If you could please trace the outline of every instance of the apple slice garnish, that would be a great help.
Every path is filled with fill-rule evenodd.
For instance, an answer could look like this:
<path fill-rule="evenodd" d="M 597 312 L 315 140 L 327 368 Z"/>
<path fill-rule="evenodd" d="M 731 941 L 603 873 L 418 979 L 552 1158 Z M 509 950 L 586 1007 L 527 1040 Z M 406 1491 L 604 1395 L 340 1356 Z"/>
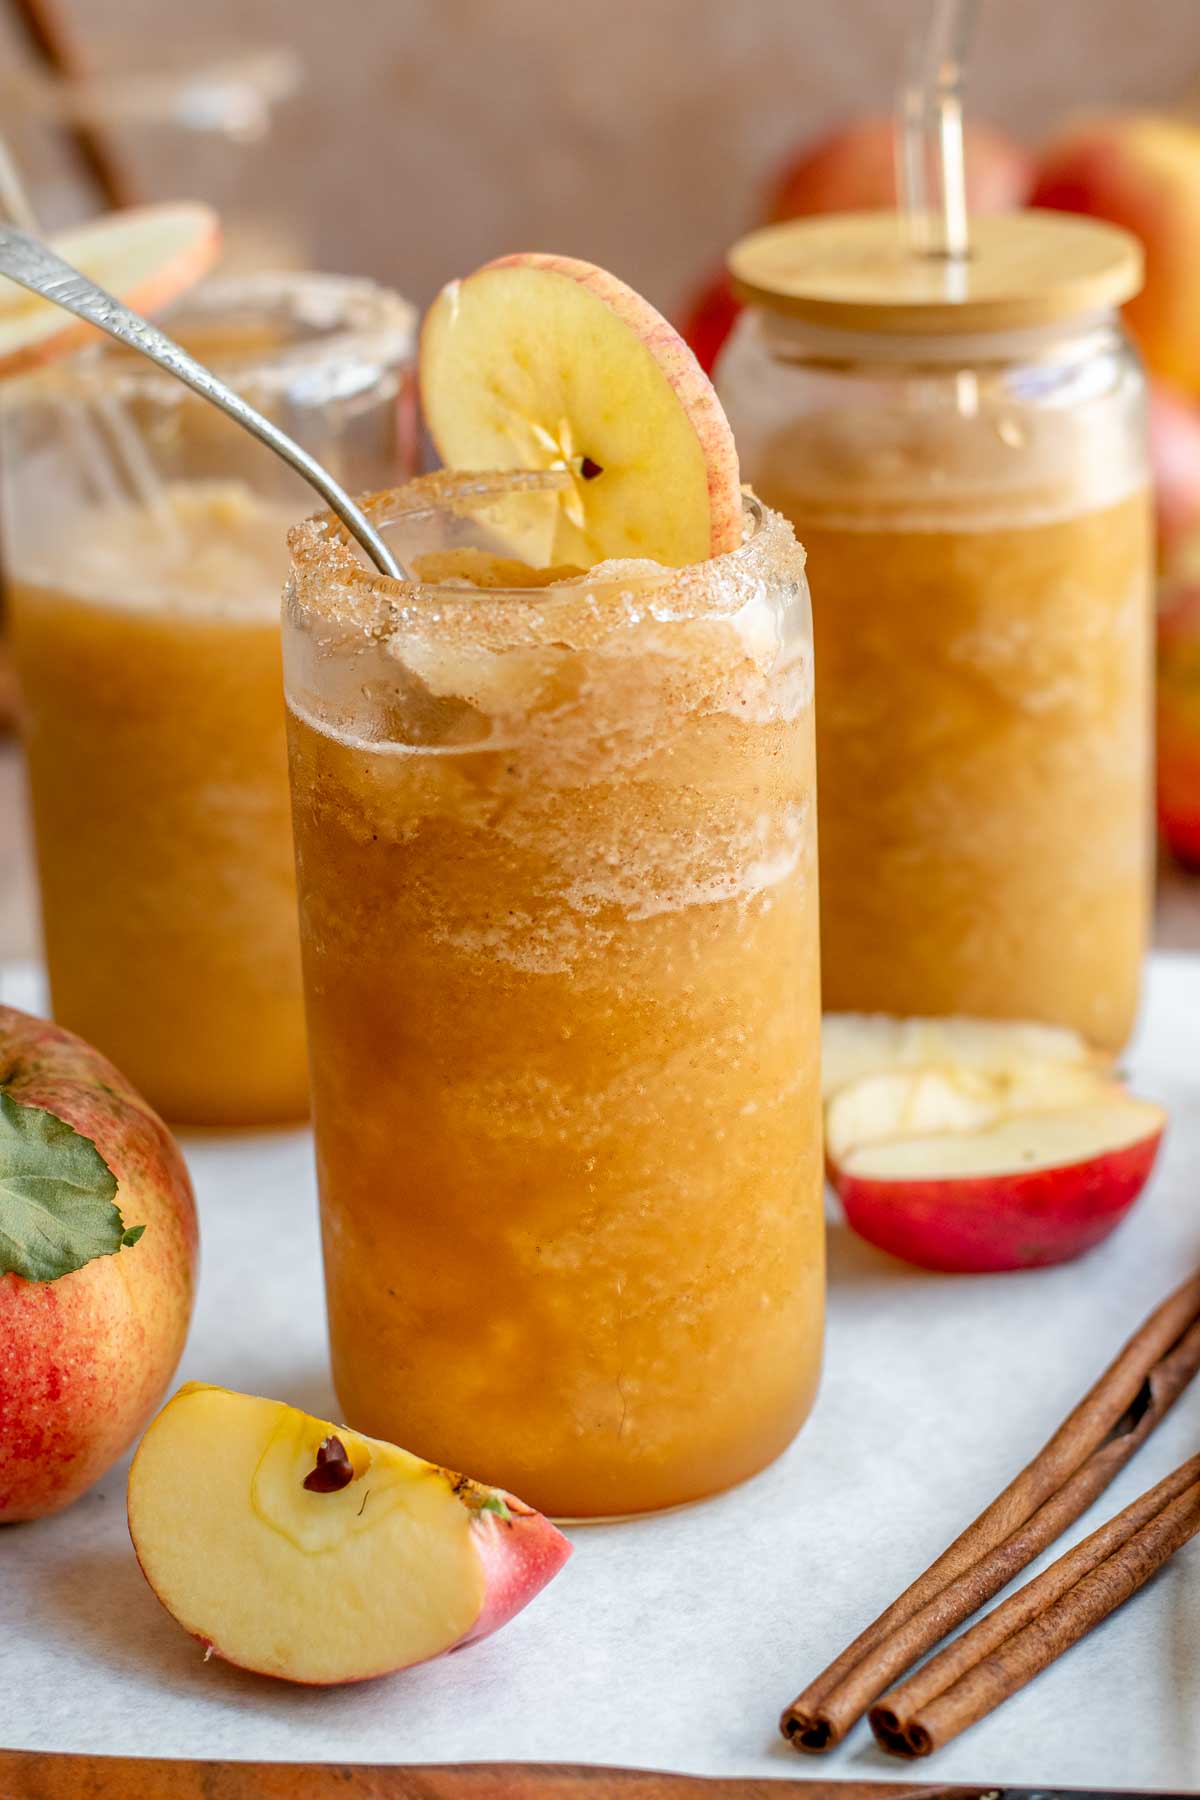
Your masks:
<path fill-rule="evenodd" d="M 852 1229 L 877 1247 L 920 1267 L 951 1272 L 1002 1271 L 1057 1263 L 1081 1254 L 1108 1236 L 1133 1204 L 1152 1170 L 1166 1121 L 1163 1108 L 1131 1096 L 1122 1085 L 1094 1067 L 1029 1059 L 1000 1071 L 946 1066 L 892 1070 L 846 1082 L 826 1104 L 826 1148 L 831 1180 Z"/>
<path fill-rule="evenodd" d="M 822 1021 L 822 1088 L 826 1099 L 853 1079 L 894 1070 L 942 1065 L 1000 1075 L 1027 1067 L 1031 1063 L 1073 1065 L 1105 1073 L 1111 1066 L 1111 1058 L 1091 1046 L 1072 1029 L 1036 1022 L 997 1020 L 960 1016 L 903 1018 L 884 1014 L 826 1013 Z"/>
<path fill-rule="evenodd" d="M 301 1683 L 328 1684 L 367 1680 L 475 1643 L 503 1626 L 547 1584 L 570 1555 L 570 1543 L 548 1520 L 501 1490 L 482 1486 L 386 1443 L 318 1419 L 278 1402 L 194 1383 L 182 1387 L 149 1427 L 133 1460 L 128 1487 L 129 1526 L 137 1556 L 150 1585 L 167 1610 L 214 1654 L 250 1670 Z"/>
<path fill-rule="evenodd" d="M 221 240 L 218 217 L 212 209 L 199 203 L 167 203 L 113 212 L 49 239 L 50 247 L 63 259 L 135 311 L 149 315 L 167 305 L 204 276 L 219 257 Z M 49 301 L 0 276 L 0 377 L 15 374 L 65 354 L 96 334 L 95 329 Z"/>
<path fill-rule="evenodd" d="M 729 425 L 711 383 L 682 337 L 648 302 L 615 277 L 592 264 L 561 256 L 531 253 L 504 257 L 443 288 L 425 318 L 420 341 L 420 384 L 426 422 L 443 462 L 458 469 L 562 470 L 566 473 L 552 561 L 589 567 L 612 558 L 646 558 L 677 567 L 726 553 L 742 541 L 742 503 L 737 455 Z"/>

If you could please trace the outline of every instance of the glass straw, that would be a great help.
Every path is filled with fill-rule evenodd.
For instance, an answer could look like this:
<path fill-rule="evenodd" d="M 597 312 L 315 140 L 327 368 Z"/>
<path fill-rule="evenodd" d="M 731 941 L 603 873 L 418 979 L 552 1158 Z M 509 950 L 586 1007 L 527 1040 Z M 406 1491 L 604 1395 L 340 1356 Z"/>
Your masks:
<path fill-rule="evenodd" d="M 974 32 L 979 0 L 933 0 L 926 30 L 914 40 L 898 100 L 897 114 L 898 184 L 912 253 L 946 261 L 949 286 L 953 284 L 953 266 L 963 264 L 970 253 L 963 139 L 963 95 L 966 65 Z"/>

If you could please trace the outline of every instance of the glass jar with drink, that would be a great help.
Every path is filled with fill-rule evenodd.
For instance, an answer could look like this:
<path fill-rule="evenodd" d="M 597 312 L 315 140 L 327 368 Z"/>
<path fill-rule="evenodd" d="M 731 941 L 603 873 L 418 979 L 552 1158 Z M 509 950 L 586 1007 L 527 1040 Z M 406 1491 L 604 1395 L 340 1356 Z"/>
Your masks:
<path fill-rule="evenodd" d="M 971 254 L 960 263 L 913 252 L 898 215 L 846 215 L 769 228 L 736 246 L 729 265 L 748 306 L 716 377 L 752 484 L 793 522 L 809 554 L 816 650 L 824 1001 L 830 1010 L 1029 1018 L 1073 1027 L 1101 1048 L 1120 1048 L 1134 1024 L 1153 873 L 1150 792 L 1151 542 L 1143 377 L 1115 309 L 1140 283 L 1140 250 L 1128 234 L 1091 221 L 1031 212 L 973 221 Z"/>
<path fill-rule="evenodd" d="M 4 384 L 2 403 L 4 524 L 12 637 L 22 695 L 46 956 L 55 1018 L 104 1050 L 170 1120 L 232 1126 L 295 1119 L 307 1110 L 307 1077 L 285 750 L 278 613 L 288 525 L 306 510 L 310 492 L 279 462 L 212 407 L 127 352 L 98 347 Z M 214 281 L 174 308 L 168 329 L 352 487 L 406 473 L 413 455 L 412 314 L 405 301 L 369 283 L 311 274 Z"/>

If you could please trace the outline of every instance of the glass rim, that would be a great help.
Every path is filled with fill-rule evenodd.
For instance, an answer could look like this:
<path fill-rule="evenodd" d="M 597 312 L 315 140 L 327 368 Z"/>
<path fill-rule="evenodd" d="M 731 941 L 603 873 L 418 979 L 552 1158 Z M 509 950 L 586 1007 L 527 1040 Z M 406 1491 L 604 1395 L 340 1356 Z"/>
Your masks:
<path fill-rule="evenodd" d="M 287 533 L 291 567 L 289 587 L 294 590 L 297 576 L 321 581 L 323 592 L 335 585 L 375 607 L 404 607 L 436 597 L 440 604 L 478 604 L 482 598 L 492 610 L 506 605 L 547 607 L 577 599 L 581 592 L 603 593 L 656 592 L 703 579 L 718 582 L 724 577 L 744 580 L 765 543 L 783 527 L 792 535 L 782 519 L 743 487 L 741 516 L 748 527 L 741 543 L 715 557 L 685 565 L 658 564 L 652 571 L 596 577 L 591 569 L 546 586 L 483 588 L 408 577 L 398 580 L 382 573 L 362 559 L 366 555 L 331 511 L 320 511 L 299 522 Z M 358 497 L 358 503 L 376 528 L 386 528 L 404 518 L 432 517 L 440 511 L 465 513 L 470 499 L 563 490 L 569 479 L 565 471 L 543 470 L 462 471 L 442 469 L 418 476 L 402 486 Z M 302 611 L 315 611 L 300 601 Z M 609 560 L 641 562 L 639 558 Z"/>
<path fill-rule="evenodd" d="M 167 335 L 186 338 L 188 330 L 257 315 L 306 328 L 312 333 L 274 347 L 200 358 L 235 390 L 242 383 L 260 392 L 288 387 L 298 375 L 331 369 L 401 367 L 415 359 L 417 310 L 403 295 L 368 278 L 304 270 L 283 270 L 212 276 L 184 294 L 160 317 Z M 183 400 L 187 391 L 180 382 L 135 353 L 102 338 L 66 357 L 16 378 L 12 387 L 49 384 L 90 394 L 100 391 L 171 403 Z"/>

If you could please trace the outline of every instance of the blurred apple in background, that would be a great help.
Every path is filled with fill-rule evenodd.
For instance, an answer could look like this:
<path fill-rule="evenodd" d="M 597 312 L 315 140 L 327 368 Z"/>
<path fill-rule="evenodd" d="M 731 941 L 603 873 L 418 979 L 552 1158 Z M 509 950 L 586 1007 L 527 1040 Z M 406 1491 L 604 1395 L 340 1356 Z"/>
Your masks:
<path fill-rule="evenodd" d="M 747 227 L 824 213 L 885 208 L 896 203 L 896 188 L 893 122 L 889 117 L 850 122 L 805 143 L 771 181 L 760 216 Z M 995 128 L 975 123 L 966 129 L 966 172 L 969 205 L 975 213 L 1011 210 L 1024 204 L 1034 176 L 1033 160 L 1020 144 Z M 723 266 L 703 283 L 685 310 L 679 328 L 709 374 L 740 310 Z"/>
<path fill-rule="evenodd" d="M 1159 564 L 1167 572 L 1185 552 L 1189 539 L 1200 529 L 1200 408 L 1161 381 L 1150 378 L 1149 428 L 1150 458 L 1154 480 Z"/>
<path fill-rule="evenodd" d="M 772 185 L 767 211 L 768 223 L 814 214 L 884 208 L 897 204 L 893 119 L 878 118 L 852 122 L 811 141 L 783 166 Z M 977 214 L 1015 210 L 1025 204 L 1034 178 L 1034 162 L 1025 148 L 1010 136 L 988 125 L 972 123 L 965 130 L 966 185 L 969 209 Z"/>
<path fill-rule="evenodd" d="M 1200 539 L 1193 538 L 1192 567 L 1185 556 L 1161 588 L 1158 633 L 1156 748 L 1158 817 L 1163 840 L 1176 859 L 1185 867 L 1200 871 Z"/>
<path fill-rule="evenodd" d="M 734 295 L 727 270 L 722 266 L 710 276 L 692 298 L 678 322 L 678 329 L 692 349 L 706 374 L 712 375 L 719 354 L 742 308 L 742 304 Z"/>
<path fill-rule="evenodd" d="M 1141 240 L 1145 256 L 1145 285 L 1124 311 L 1150 374 L 1150 450 L 1156 502 L 1160 575 L 1157 696 L 1158 813 L 1163 839 L 1182 864 L 1200 870 L 1200 330 L 1200 126 L 1179 117 L 1134 112 L 1100 115 L 1071 123 L 1047 145 L 1041 156 L 1031 204 L 1086 214 L 1124 226 Z"/>
<path fill-rule="evenodd" d="M 1173 385 L 1182 394 L 1200 400 L 1200 334 L 1196 326 L 1200 291 L 1200 126 L 1179 118 L 1137 113 L 1121 113 L 1080 120 L 1050 142 L 1041 155 L 1031 200 L 1032 205 L 1086 214 L 1124 226 L 1141 240 L 1147 264 L 1143 290 L 1126 307 L 1127 320 L 1150 370 Z"/>

